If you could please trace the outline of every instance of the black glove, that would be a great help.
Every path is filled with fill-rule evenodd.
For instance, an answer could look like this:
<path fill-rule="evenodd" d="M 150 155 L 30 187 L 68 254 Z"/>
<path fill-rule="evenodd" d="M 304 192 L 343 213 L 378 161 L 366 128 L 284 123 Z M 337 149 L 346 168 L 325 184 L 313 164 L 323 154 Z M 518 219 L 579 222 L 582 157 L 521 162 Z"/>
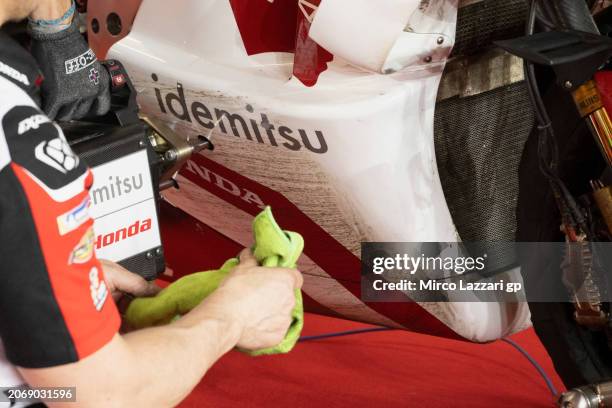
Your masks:
<path fill-rule="evenodd" d="M 82 118 L 86 116 L 99 116 L 104 114 L 110 109 L 110 85 L 108 72 L 101 65 L 81 34 L 80 35 L 76 15 L 69 27 L 58 32 L 50 33 L 30 27 L 30 34 L 32 38 L 31 52 L 40 66 L 44 76 L 44 80 L 42 84 L 42 107 L 44 111 L 50 118 L 62 121 Z"/>

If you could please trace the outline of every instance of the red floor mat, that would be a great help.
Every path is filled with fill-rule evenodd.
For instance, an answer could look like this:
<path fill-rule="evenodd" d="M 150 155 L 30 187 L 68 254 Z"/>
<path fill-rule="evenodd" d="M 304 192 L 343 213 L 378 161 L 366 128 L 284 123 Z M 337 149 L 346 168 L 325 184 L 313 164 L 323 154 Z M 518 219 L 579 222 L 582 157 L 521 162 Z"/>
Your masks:
<path fill-rule="evenodd" d="M 543 380 L 532 365 L 512 346 L 501 341 L 482 345 L 401 331 L 390 331 L 365 334 L 300 343 L 289 355 L 253 358 L 234 351 L 223 357 L 210 371 L 180 407 L 282 407 L 286 408 L 321 407 L 552 407 L 554 401 Z M 240 246 L 205 225 L 196 222 L 181 211 L 163 203 L 161 218 L 163 240 L 168 262 L 176 274 L 163 278 L 171 281 L 187 273 L 219 267 L 226 259 L 238 253 Z M 552 378 L 559 391 L 563 387 L 545 350 L 531 329 L 511 337 L 527 350 Z M 304 334 L 309 335 L 370 327 L 365 324 L 311 314 L 306 314 Z"/>
<path fill-rule="evenodd" d="M 513 347 L 501 341 L 483 345 L 439 338 L 402 331 L 392 331 L 363 334 L 301 343 L 288 355 L 253 358 L 235 351 L 223 356 L 180 407 L 466 407 L 552 407 L 554 401 L 542 378 L 531 364 Z M 528 330 L 511 337 L 535 358 L 552 379 L 557 389 L 562 390 L 563 385 L 555 373 L 549 357 L 532 330 Z M 368 327 L 368 325 L 322 316 L 306 314 L 304 334 L 309 335 Z"/>

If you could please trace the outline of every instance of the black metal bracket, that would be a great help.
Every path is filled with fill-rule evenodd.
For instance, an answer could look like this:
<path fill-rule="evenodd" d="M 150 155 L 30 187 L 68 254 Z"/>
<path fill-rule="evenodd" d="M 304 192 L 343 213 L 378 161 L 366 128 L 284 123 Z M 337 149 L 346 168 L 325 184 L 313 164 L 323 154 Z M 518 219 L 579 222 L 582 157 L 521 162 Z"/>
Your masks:
<path fill-rule="evenodd" d="M 577 88 L 593 77 L 595 73 L 612 55 L 612 39 L 605 36 L 573 30 L 557 31 L 544 32 L 514 39 L 494 42 L 495 44 L 510 53 L 532 63 L 551 67 L 556 75 L 557 83 L 565 89 L 569 91 Z"/>

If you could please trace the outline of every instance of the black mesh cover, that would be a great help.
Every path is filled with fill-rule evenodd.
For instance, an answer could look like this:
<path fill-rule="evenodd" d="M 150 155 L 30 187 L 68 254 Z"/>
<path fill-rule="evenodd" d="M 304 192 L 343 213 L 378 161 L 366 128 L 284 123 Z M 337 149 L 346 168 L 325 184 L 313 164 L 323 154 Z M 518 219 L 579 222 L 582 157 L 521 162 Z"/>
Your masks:
<path fill-rule="evenodd" d="M 454 222 L 462 240 L 468 242 L 514 241 L 516 232 L 516 207 L 518 192 L 518 168 L 524 144 L 533 126 L 533 114 L 524 81 L 468 97 L 454 97 L 437 103 L 435 119 L 435 141 L 438 166 L 444 192 Z M 452 56 L 465 56 L 481 53 L 493 47 L 493 41 L 517 37 L 523 35 L 527 12 L 527 2 L 523 0 L 485 0 L 459 8 L 456 41 Z M 488 271 L 508 268 L 517 264 L 513 246 L 506 248 L 497 245 L 488 251 Z"/>
<path fill-rule="evenodd" d="M 484 0 L 459 9 L 457 26 L 456 41 L 452 56 L 468 55 L 477 53 L 491 46 L 493 41 L 518 37 L 523 35 L 527 12 L 527 2 L 523 0 Z"/>
<path fill-rule="evenodd" d="M 533 115 L 524 81 L 474 96 L 464 98 L 454 97 L 438 103 L 435 118 L 435 138 L 437 161 L 443 188 L 451 214 L 462 240 L 467 242 L 490 241 L 515 241 L 516 219 L 515 213 L 518 191 L 518 168 L 523 147 L 533 125 Z M 489 254 L 489 269 L 505 268 L 515 263 L 515 253 L 510 249 L 501 253 Z"/>

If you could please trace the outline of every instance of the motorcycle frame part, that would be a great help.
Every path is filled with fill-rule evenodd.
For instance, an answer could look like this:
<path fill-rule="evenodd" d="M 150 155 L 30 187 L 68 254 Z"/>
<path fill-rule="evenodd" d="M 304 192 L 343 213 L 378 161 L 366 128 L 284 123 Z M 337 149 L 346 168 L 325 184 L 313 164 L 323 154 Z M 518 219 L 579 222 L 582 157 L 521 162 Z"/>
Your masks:
<path fill-rule="evenodd" d="M 612 124 L 606 108 L 603 104 L 601 95 L 594 80 L 589 80 L 572 92 L 572 97 L 581 116 L 586 120 L 590 130 L 608 166 L 612 166 Z"/>
<path fill-rule="evenodd" d="M 606 327 L 606 334 L 578 324 L 572 316 L 575 309 L 572 305 L 564 303 L 554 303 L 546 304 L 530 303 L 534 325 L 538 334 L 545 345 L 566 385 L 574 387 L 587 383 L 597 383 L 610 377 L 610 358 L 608 344 L 604 339 L 610 328 Z M 573 191 L 583 191 L 588 181 L 600 177 L 604 164 L 598 157 L 596 148 L 586 137 L 590 133 L 587 122 L 581 120 L 577 116 L 566 117 L 567 125 L 573 124 L 572 128 L 563 129 L 564 117 L 555 116 L 555 122 L 546 123 L 534 132 L 533 139 L 547 127 L 554 126 L 555 132 L 565 136 L 557 138 L 567 163 L 557 163 Z M 539 208 L 526 203 L 524 197 L 520 211 L 522 224 L 518 227 L 524 231 L 518 236 L 523 240 L 540 240 L 545 237 L 550 240 L 559 240 L 559 234 L 555 231 L 558 224 L 557 215 L 544 215 L 554 204 L 559 195 L 554 192 L 555 186 L 551 185 L 552 195 L 546 187 L 542 196 L 548 204 Z M 558 114 L 573 115 L 575 104 L 568 98 L 563 97 L 563 93 L 573 89 L 577 84 L 568 84 L 564 87 L 562 82 L 561 87 L 551 86 L 547 88 L 547 96 L 555 96 L 563 99 L 556 103 L 550 99 L 552 112 Z M 558 272 L 557 262 L 550 262 L 550 257 L 537 261 L 538 254 L 528 254 L 526 259 L 543 270 L 544 274 L 555 276 Z M 537 143 L 531 143 L 525 153 L 526 160 L 522 164 L 522 170 L 535 170 L 537 166 Z M 542 222 L 532 228 L 525 223 L 530 220 L 525 209 L 535 210 L 542 218 Z M 535 193 L 534 188 L 526 187 L 530 180 L 522 173 L 523 192 Z M 572 240 L 583 240 L 587 237 L 579 231 Z M 569 169 L 568 163 L 579 163 L 584 167 Z M 542 70 L 541 75 L 546 78 L 553 70 Z M 544 187 L 546 181 L 540 178 L 540 186 Z M 583 30 L 583 28 L 571 26 L 569 28 Z M 570 231 L 566 228 L 566 236 L 570 237 Z M 550 254 L 555 260 L 557 254 Z M 590 405 L 570 405 L 578 407 Z M 546 29 L 554 28 L 547 25 Z M 531 28 L 534 22 L 531 18 Z"/>
<path fill-rule="evenodd" d="M 589 115 L 587 119 L 589 128 L 595 139 L 603 157 L 606 161 L 608 166 L 612 168 L 612 122 L 606 109 L 607 108 L 601 108 Z"/>
<path fill-rule="evenodd" d="M 590 243 L 585 241 L 573 242 L 567 241 L 565 247 L 565 255 L 561 266 L 563 273 L 562 279 L 564 284 L 571 292 L 575 310 L 574 317 L 577 323 L 594 330 L 605 328 L 609 321 L 609 314 L 604 308 L 602 304 L 602 296 L 595 276 L 593 255 Z"/>
<path fill-rule="evenodd" d="M 602 216 L 610 234 L 612 235 L 612 187 L 600 185 L 594 185 L 593 197 L 600 212 Z"/>
<path fill-rule="evenodd" d="M 607 408 L 612 407 L 612 381 L 608 381 L 584 386 L 571 389 L 560 395 L 557 403 L 560 408 Z"/>
<path fill-rule="evenodd" d="M 177 185 L 174 179 L 175 175 L 185 164 L 192 155 L 204 149 L 212 150 L 215 148 L 210 141 L 203 136 L 198 136 L 199 143 L 193 144 L 186 139 L 180 136 L 158 119 L 145 115 L 141 115 L 141 120 L 151 128 L 152 132 L 150 140 L 156 152 L 161 156 L 164 163 L 164 168 L 160 180 L 160 190 Z"/>
<path fill-rule="evenodd" d="M 519 39 L 517 44 L 517 40 L 510 40 L 496 43 L 503 48 L 524 58 L 524 71 L 530 98 L 534 109 L 539 132 L 538 153 L 540 160 L 540 171 L 548 178 L 563 220 L 563 224 L 570 239 L 576 240 L 578 226 L 589 238 L 593 237 L 580 208 L 564 183 L 557 174 L 558 158 L 558 147 L 553 133 L 551 120 L 541 96 L 537 81 L 533 62 L 529 57 L 534 55 L 524 49 L 522 43 L 524 39 L 534 35 L 538 0 L 532 0 L 526 26 L 526 37 Z"/>
<path fill-rule="evenodd" d="M 571 30 L 551 31 L 541 32 L 510 40 L 498 41 L 498 45 L 510 53 L 521 57 L 525 60 L 535 64 L 550 67 L 555 72 L 557 83 L 568 91 L 574 90 L 591 79 L 598 70 L 612 56 L 612 39 L 597 34 Z"/>
<path fill-rule="evenodd" d="M 592 79 L 581 82 L 576 88 L 576 80 L 582 81 L 583 75 L 600 66 L 603 62 L 596 66 L 594 61 L 598 61 L 603 58 L 607 59 L 612 52 L 612 48 L 601 43 L 596 52 L 588 57 L 577 52 L 575 56 L 568 55 L 563 59 L 543 59 L 541 55 L 526 53 L 521 55 L 525 58 L 526 75 L 529 81 L 536 110 L 541 109 L 538 118 L 541 137 L 549 132 L 548 143 L 555 143 L 545 106 L 539 103 L 539 91 L 533 68 L 533 61 L 553 67 L 558 82 L 564 89 L 572 91 L 572 97 L 581 116 L 587 120 L 587 124 L 606 161 L 610 164 L 611 156 L 607 154 L 607 139 L 611 137 L 609 130 L 612 126 L 595 83 Z M 609 315 L 603 308 L 599 286 L 593 279 L 592 258 L 588 244 L 584 239 L 597 240 L 583 215 L 582 211 L 557 174 L 555 167 L 558 161 L 556 145 L 554 146 L 552 159 L 549 165 L 549 178 L 557 200 L 567 238 L 571 247 L 573 241 L 581 247 L 580 254 L 572 254 L 572 247 L 566 249 L 566 261 L 562 267 L 566 278 L 569 271 L 575 278 L 580 275 L 582 283 L 581 287 L 577 288 L 570 284 L 568 279 L 564 279 L 564 284 L 573 295 L 575 312 L 574 317 L 577 323 L 591 329 L 599 329 L 606 326 L 609 321 Z M 527 30 L 528 35 L 533 34 L 535 10 L 538 2 L 533 0 Z M 568 76 L 572 71 L 571 67 L 581 60 L 586 60 L 584 69 L 577 70 L 573 77 Z M 595 36 L 582 33 L 575 36 L 580 40 L 597 42 Z M 567 36 L 565 46 L 575 46 L 567 31 Z M 576 233 L 576 226 L 587 236 L 585 238 Z M 539 34 L 540 37 L 556 35 L 553 32 Z M 580 260 L 579 264 L 574 264 L 572 257 Z"/>
<path fill-rule="evenodd" d="M 105 0 L 103 1 L 94 1 L 87 4 L 87 17 L 88 40 L 91 48 L 100 59 L 105 59 L 109 48 L 116 42 L 128 35 L 131 29 L 142 0 Z"/>
<path fill-rule="evenodd" d="M 587 241 L 596 240 L 595 236 L 587 222 L 582 210 L 558 174 L 557 168 L 559 160 L 558 149 L 548 113 L 540 94 L 533 64 L 533 60 L 554 67 L 553 61 L 535 58 L 529 52 L 520 54 L 525 58 L 525 75 L 535 111 L 538 125 L 539 137 L 538 149 L 540 160 L 540 168 L 549 180 L 562 220 L 563 228 L 570 245 L 583 241 L 578 245 L 588 245 Z M 575 300 L 574 305 L 574 318 L 577 323 L 589 328 L 599 328 L 605 325 L 610 316 L 603 310 L 599 295 L 594 301 L 583 301 L 578 290 L 564 280 L 564 284 L 570 292 Z M 574 89 L 573 95 L 576 105 L 580 112 L 588 112 L 592 106 L 596 106 L 599 100 L 599 109 L 604 109 L 601 105 L 601 99 L 596 88 L 593 96 L 594 83 L 581 83 L 578 88 L 574 88 L 575 84 L 568 81 L 560 81 L 561 75 L 577 62 L 573 58 L 567 57 L 565 61 L 561 63 L 562 71 L 556 70 L 557 83 L 561 82 L 564 89 L 569 90 Z M 537 0 L 532 0 L 526 31 L 528 37 L 534 35 L 536 16 Z M 575 274 L 581 275 L 583 282 L 589 281 L 590 266 L 585 272 L 585 265 L 581 264 L 572 269 Z M 551 151 L 551 158 L 546 162 L 545 152 L 549 147 Z M 599 294 L 599 288 L 593 284 L 588 287 Z M 570 43 L 569 39 L 565 45 Z"/>

